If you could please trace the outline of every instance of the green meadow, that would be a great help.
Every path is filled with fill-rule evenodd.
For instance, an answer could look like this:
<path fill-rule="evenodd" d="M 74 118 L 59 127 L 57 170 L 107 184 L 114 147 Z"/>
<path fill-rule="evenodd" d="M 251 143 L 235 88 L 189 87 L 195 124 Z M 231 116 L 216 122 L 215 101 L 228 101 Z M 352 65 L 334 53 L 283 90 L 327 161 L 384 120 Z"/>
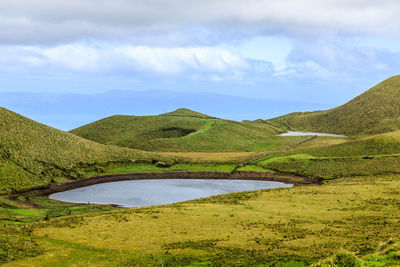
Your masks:
<path fill-rule="evenodd" d="M 400 266 L 400 123 L 399 117 L 400 89 L 399 75 L 385 81 L 345 104 L 332 110 L 307 113 L 295 113 L 268 120 L 236 122 L 217 118 L 186 109 L 181 109 L 156 116 L 113 116 L 78 128 L 68 133 L 43 125 L 5 109 L 0 109 L 0 262 L 6 266 L 344 266 Z M 287 188 L 252 191 L 220 195 L 173 204 L 139 208 L 121 208 L 110 205 L 74 204 L 50 200 L 47 196 L 31 194 L 31 190 L 106 175 L 166 172 L 220 172 L 229 175 L 250 172 L 291 177 L 293 184 L 303 179 L 312 179 L 318 183 Z M 346 138 L 315 136 L 277 136 L 286 130 L 312 131 L 345 134 Z"/>

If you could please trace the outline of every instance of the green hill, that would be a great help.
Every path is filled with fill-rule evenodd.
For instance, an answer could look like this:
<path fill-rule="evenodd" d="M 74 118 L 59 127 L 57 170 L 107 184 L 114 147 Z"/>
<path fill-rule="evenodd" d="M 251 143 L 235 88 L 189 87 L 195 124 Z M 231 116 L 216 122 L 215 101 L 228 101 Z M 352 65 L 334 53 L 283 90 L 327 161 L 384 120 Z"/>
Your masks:
<path fill-rule="evenodd" d="M 283 126 L 289 129 L 298 130 L 325 132 L 332 133 L 350 135 L 367 135 L 394 131 L 400 129 L 400 76 L 393 76 L 370 89 L 343 105 L 330 110 L 304 113 L 294 113 L 269 120 L 269 122 L 278 126 Z"/>
<path fill-rule="evenodd" d="M 388 155 L 395 154 L 400 156 L 400 131 L 388 132 L 390 133 L 381 134 L 360 138 L 339 144 L 324 147 L 312 148 L 303 152 L 308 153 L 314 156 L 325 157 L 342 157 L 365 156 Z"/>
<path fill-rule="evenodd" d="M 324 145 L 317 138 L 301 144 L 283 153 L 271 153 L 261 158 L 256 159 L 251 163 L 261 167 L 281 173 L 288 173 L 316 178 L 321 180 L 326 180 L 335 179 L 343 177 L 364 176 L 370 176 L 388 174 L 400 174 L 400 130 L 392 132 L 353 139 L 348 138 L 346 142 L 343 138 L 340 142 Z"/>
<path fill-rule="evenodd" d="M 163 116 L 184 116 L 189 117 L 206 118 L 214 118 L 210 116 L 205 114 L 194 111 L 189 109 L 184 108 L 180 108 L 174 111 L 162 114 L 160 115 Z"/>
<path fill-rule="evenodd" d="M 119 115 L 106 118 L 78 128 L 70 132 L 84 138 L 104 144 L 113 145 L 150 151 L 208 151 L 212 152 L 217 151 L 243 151 L 254 145 L 261 144 L 268 142 L 270 137 L 277 134 L 280 130 L 275 127 L 265 123 L 251 122 L 238 122 L 214 118 L 197 112 L 185 109 L 179 109 L 173 112 L 164 114 L 157 116 L 125 116 Z"/>
<path fill-rule="evenodd" d="M 153 156 L 151 153 L 138 151 L 124 148 L 102 145 L 50 127 L 41 124 L 3 108 L 0 108 L 0 193 L 24 190 L 49 184 L 59 177 L 76 178 L 80 177 L 85 170 L 89 170 L 97 168 L 102 165 L 113 162 L 131 162 L 137 160 L 146 160 L 151 161 Z"/>

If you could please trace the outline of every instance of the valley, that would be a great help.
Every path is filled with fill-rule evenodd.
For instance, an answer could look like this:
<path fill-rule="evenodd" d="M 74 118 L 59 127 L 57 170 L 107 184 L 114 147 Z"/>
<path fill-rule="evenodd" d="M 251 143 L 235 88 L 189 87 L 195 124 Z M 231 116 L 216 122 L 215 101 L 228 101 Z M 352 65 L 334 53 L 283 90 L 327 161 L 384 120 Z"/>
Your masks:
<path fill-rule="evenodd" d="M 400 263 L 399 199 L 400 165 L 400 76 L 393 76 L 345 104 L 331 110 L 292 114 L 270 119 L 238 122 L 218 118 L 186 109 L 180 109 L 156 116 L 138 116 L 118 115 L 102 119 L 68 132 L 64 132 L 38 123 L 4 108 L 0 108 L 0 228 L 0 263 L 6 266 L 63 266 L 67 265 L 90 266 L 383 266 L 394 266 Z M 48 198 L 49 194 L 100 182 L 132 179 L 171 178 L 186 178 L 260 179 L 295 184 L 292 188 L 264 189 L 218 195 L 165 205 L 133 208 L 123 208 L 112 205 L 76 204 L 56 201 Z M 341 135 L 333 136 L 316 134 L 293 136 L 281 136 L 288 131 L 314 132 Z"/>

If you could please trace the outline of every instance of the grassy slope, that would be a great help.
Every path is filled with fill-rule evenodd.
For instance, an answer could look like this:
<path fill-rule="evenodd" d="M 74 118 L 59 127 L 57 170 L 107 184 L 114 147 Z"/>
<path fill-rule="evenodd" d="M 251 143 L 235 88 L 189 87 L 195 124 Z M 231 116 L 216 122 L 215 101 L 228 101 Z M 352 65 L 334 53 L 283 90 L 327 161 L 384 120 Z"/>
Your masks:
<path fill-rule="evenodd" d="M 400 76 L 394 76 L 384 81 L 357 97 L 345 104 L 339 107 L 330 110 L 307 113 L 295 113 L 270 120 L 270 123 L 291 129 L 311 131 L 325 132 L 350 135 L 364 135 L 388 132 L 400 129 Z"/>
<path fill-rule="evenodd" d="M 66 177 L 75 178 L 79 177 L 84 169 L 94 167 L 112 162 L 132 162 L 136 160 L 144 160 L 151 161 L 154 155 L 150 153 L 130 149 L 101 145 L 38 123 L 8 110 L 0 108 L 0 193 L 4 193 L 16 190 L 21 190 L 44 185 L 49 183 L 58 177 Z"/>
<path fill-rule="evenodd" d="M 356 139 L 350 139 L 341 143 L 317 147 L 312 141 L 304 143 L 289 151 L 282 153 L 271 154 L 254 162 L 255 165 L 278 172 L 289 173 L 308 176 L 322 179 L 320 180 L 332 179 L 349 176 L 358 176 L 362 175 L 366 176 L 386 174 L 400 173 L 400 131 L 393 132 Z"/>
<path fill-rule="evenodd" d="M 106 144 L 114 145 L 151 151 L 202 152 L 244 151 L 250 147 L 267 143 L 271 143 L 271 136 L 276 135 L 278 129 L 265 123 L 247 122 L 242 123 L 214 118 L 193 111 L 180 109 L 174 112 L 165 114 L 158 116 L 114 116 L 103 119 L 81 127 L 70 132 L 87 139 Z"/>

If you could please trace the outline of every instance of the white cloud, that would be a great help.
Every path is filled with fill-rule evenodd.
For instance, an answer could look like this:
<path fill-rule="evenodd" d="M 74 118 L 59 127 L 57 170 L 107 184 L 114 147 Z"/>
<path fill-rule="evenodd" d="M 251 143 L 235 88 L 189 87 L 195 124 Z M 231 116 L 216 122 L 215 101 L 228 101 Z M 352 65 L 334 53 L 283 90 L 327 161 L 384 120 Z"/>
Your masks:
<path fill-rule="evenodd" d="M 346 38 L 330 37 L 313 40 L 298 40 L 293 42 L 293 48 L 287 57 L 284 65 L 278 66 L 274 66 L 274 71 L 271 76 L 283 78 L 287 80 L 315 81 L 322 80 L 334 82 L 338 80 L 348 80 L 373 79 L 374 76 L 376 80 L 387 78 L 387 77 L 400 73 L 400 52 L 380 48 L 371 47 L 368 42 L 366 45 L 359 43 L 357 38 Z"/>
<path fill-rule="evenodd" d="M 140 46 L 136 47 L 132 46 L 123 46 L 115 49 L 115 51 L 122 57 L 130 61 L 128 64 L 134 65 L 146 71 L 162 73 L 181 73 L 187 70 L 194 70 L 200 72 L 222 73 L 237 69 L 244 69 L 249 67 L 245 60 L 238 56 L 224 50 L 218 48 L 208 47 L 176 48 L 155 48 Z"/>
<path fill-rule="evenodd" d="M 329 38 L 327 39 L 322 39 L 311 42 L 296 42 L 295 47 L 288 57 L 288 63 L 295 65 L 302 65 L 311 66 L 314 70 L 318 65 L 320 70 L 323 69 L 325 74 L 330 73 L 336 76 L 356 76 L 383 72 L 400 71 L 400 53 L 396 52 L 391 52 L 387 50 L 373 48 L 356 44 L 351 40 Z"/>
<path fill-rule="evenodd" d="M 56 47 L 45 49 L 41 48 L 35 50 L 42 56 L 40 57 L 44 59 L 44 63 L 65 68 L 76 71 L 81 71 L 94 72 L 99 71 L 103 68 L 102 63 L 101 52 L 94 48 L 86 46 L 65 45 L 63 46 Z"/>
<path fill-rule="evenodd" d="M 388 76 L 400 72 L 400 53 L 386 50 L 373 48 L 355 43 L 353 39 L 332 37 L 313 40 L 294 41 L 292 49 L 283 63 L 278 65 L 271 62 L 247 57 L 237 52 L 219 47 L 204 46 L 186 47 L 159 47 L 124 45 L 115 45 L 95 43 L 78 43 L 48 47 L 38 46 L 0 46 L 0 70 L 7 73 L 19 73 L 32 74 L 44 77 L 49 76 L 82 75 L 119 77 L 123 80 L 127 77 L 143 81 L 151 79 L 158 80 L 171 79 L 175 80 L 188 79 L 200 81 L 205 80 L 219 82 L 228 80 L 254 84 L 277 78 L 289 80 L 298 79 L 324 80 L 347 79 L 365 76 Z M 265 46 L 262 42 L 259 50 L 261 54 Z"/>
<path fill-rule="evenodd" d="M 400 2 L 396 0 L 283 0 L 279 1 L 261 0 L 206 0 L 200 1 L 188 0 L 87 0 L 1 0 L 0 5 L 0 42 L 12 44 L 63 43 L 84 39 L 123 40 L 140 42 L 177 43 L 187 44 L 191 42 L 210 42 L 234 40 L 247 34 L 257 34 L 263 32 L 310 36 L 332 34 L 363 34 L 393 36 L 399 36 L 400 21 L 398 17 L 400 10 Z"/>
<path fill-rule="evenodd" d="M 27 71 L 35 72 L 82 73 L 91 73 L 97 75 L 107 74 L 116 75 L 121 72 L 124 73 L 135 73 L 139 75 L 149 75 L 153 74 L 164 75 L 185 75 L 185 73 L 191 73 L 206 77 L 217 76 L 223 78 L 227 78 L 236 76 L 250 67 L 246 60 L 240 56 L 219 48 L 211 47 L 196 47 L 174 48 L 121 45 L 113 46 L 103 46 L 74 44 L 51 47 L 26 47 L 22 46 L 16 47 L 0 47 L 0 63 L 3 70 L 15 69 L 15 67 L 23 68 Z"/>

